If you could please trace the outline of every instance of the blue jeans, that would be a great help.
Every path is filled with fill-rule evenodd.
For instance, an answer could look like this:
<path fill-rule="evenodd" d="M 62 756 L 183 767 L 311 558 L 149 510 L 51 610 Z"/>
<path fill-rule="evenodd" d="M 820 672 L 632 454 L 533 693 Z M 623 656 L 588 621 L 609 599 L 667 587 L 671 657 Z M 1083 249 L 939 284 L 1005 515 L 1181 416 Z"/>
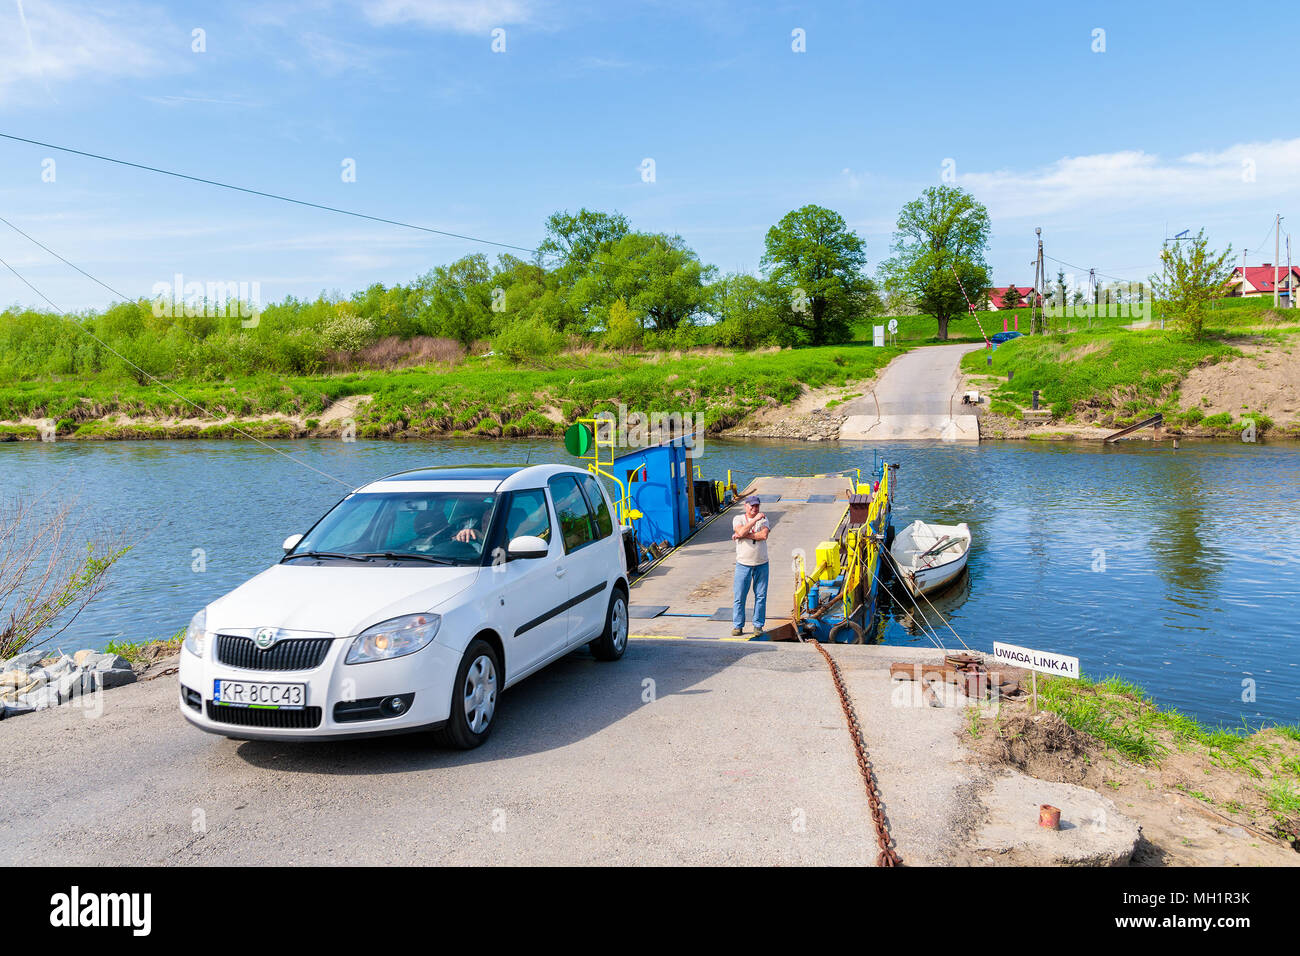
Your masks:
<path fill-rule="evenodd" d="M 753 620 L 757 631 L 763 631 L 766 618 L 766 604 L 769 570 L 769 565 L 765 563 L 754 566 L 749 566 L 737 563 L 734 581 L 733 627 L 738 629 L 743 628 L 745 621 L 745 604 L 752 584 L 754 595 L 754 607 Z"/>

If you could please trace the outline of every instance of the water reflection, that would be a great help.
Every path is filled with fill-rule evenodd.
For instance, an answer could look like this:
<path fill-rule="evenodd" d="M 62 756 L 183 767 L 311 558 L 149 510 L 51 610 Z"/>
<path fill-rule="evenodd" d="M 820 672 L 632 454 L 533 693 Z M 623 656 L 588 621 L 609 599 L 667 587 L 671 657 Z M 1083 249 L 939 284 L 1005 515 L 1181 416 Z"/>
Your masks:
<path fill-rule="evenodd" d="M 1169 585 L 1167 592 L 1170 599 L 1189 609 L 1206 610 L 1208 597 L 1215 592 L 1219 562 L 1208 553 L 1205 537 L 1207 519 L 1205 497 L 1200 483 L 1206 479 L 1195 471 L 1194 463 L 1185 457 L 1175 456 L 1164 470 L 1164 489 L 1150 513 L 1156 529 L 1147 543 L 1160 577 Z"/>
<path fill-rule="evenodd" d="M 901 584 L 894 582 L 887 589 L 889 598 L 884 604 L 883 613 L 892 616 L 899 626 L 910 635 L 923 637 L 928 643 L 927 633 L 936 634 L 943 638 L 952 637 L 947 627 L 954 614 L 970 597 L 971 585 L 969 569 L 964 569 L 952 583 L 940 590 L 917 597 L 912 596 Z"/>

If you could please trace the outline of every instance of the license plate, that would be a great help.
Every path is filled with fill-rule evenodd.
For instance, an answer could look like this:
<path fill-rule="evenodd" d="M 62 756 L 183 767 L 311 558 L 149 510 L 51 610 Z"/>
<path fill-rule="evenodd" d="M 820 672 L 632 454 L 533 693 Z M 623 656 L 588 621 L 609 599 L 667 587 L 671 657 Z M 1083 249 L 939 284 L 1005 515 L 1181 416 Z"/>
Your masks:
<path fill-rule="evenodd" d="M 252 682 L 240 680 L 214 679 L 213 700 L 217 705 L 266 709 L 303 709 L 306 704 L 306 683 L 280 683 Z"/>

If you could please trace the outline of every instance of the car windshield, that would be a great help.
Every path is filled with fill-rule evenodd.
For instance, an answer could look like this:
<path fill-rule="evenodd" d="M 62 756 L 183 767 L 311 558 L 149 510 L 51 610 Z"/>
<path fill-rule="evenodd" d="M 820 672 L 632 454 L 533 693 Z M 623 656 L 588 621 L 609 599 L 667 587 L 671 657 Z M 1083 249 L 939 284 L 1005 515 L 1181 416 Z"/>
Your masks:
<path fill-rule="evenodd" d="M 497 500 L 496 494 L 477 492 L 395 492 L 356 493 L 344 499 L 313 528 L 284 560 L 316 555 L 366 560 L 406 560 L 445 564 L 479 564 Z"/>

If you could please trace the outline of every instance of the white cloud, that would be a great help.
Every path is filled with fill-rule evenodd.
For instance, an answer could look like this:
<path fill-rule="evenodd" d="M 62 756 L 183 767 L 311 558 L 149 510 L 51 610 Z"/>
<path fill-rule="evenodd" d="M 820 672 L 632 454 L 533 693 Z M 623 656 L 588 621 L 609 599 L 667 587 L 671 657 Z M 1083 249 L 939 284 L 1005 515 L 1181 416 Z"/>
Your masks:
<path fill-rule="evenodd" d="M 233 98 L 219 98 L 196 95 L 170 95 L 153 95 L 143 96 L 144 100 L 163 106 L 178 107 L 193 104 L 228 106 L 243 108 L 253 108 L 261 104 L 237 96 Z"/>
<path fill-rule="evenodd" d="M 387 25 L 411 23 L 435 29 L 464 33 L 485 33 L 496 27 L 525 23 L 533 20 L 534 12 L 532 0 L 363 0 L 362 8 L 367 18 L 376 25 Z"/>
<path fill-rule="evenodd" d="M 1156 153 L 1134 150 L 1063 158 L 1045 167 L 1027 171 L 1004 170 L 959 174 L 957 181 L 984 202 L 995 217 L 1016 218 L 1083 209 L 1108 208 L 1112 210 L 1173 201 L 1201 205 L 1259 200 L 1300 189 L 1300 139 L 1231 145 L 1223 150 L 1191 153 L 1167 161 Z"/>
<path fill-rule="evenodd" d="M 26 94 L 31 83 L 58 84 L 87 77 L 142 76 L 158 72 L 166 66 L 167 43 L 180 42 L 176 37 L 165 38 L 174 32 L 163 14 L 151 8 L 118 5 L 107 12 L 102 8 L 72 4 L 55 4 L 34 0 L 15 0 L 13 7 L 0 16 L 0 102 L 13 101 Z"/>
<path fill-rule="evenodd" d="M 316 32 L 308 32 L 300 35 L 299 40 L 314 65 L 323 72 L 329 75 L 373 70 L 373 60 L 376 54 L 363 46 L 345 41 L 337 40 Z"/>

